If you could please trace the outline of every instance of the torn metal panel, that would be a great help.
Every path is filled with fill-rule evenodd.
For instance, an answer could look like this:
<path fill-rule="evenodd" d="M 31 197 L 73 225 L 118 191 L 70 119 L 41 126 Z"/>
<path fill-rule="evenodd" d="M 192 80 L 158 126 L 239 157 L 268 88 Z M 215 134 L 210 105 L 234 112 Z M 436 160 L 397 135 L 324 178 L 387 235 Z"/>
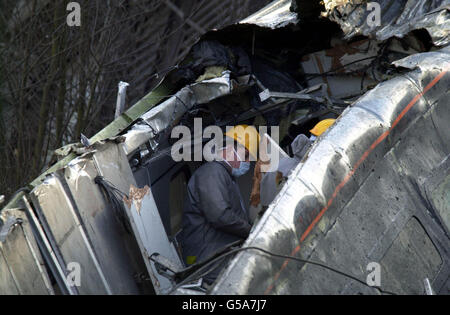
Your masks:
<path fill-rule="evenodd" d="M 89 139 L 91 143 L 102 140 L 117 136 L 119 134 L 129 126 L 144 113 L 157 104 L 168 95 L 171 94 L 172 88 L 168 86 L 167 82 L 162 81 L 158 86 L 149 93 L 130 108 L 124 113 L 95 135 Z"/>
<path fill-rule="evenodd" d="M 446 47 L 438 51 L 430 52 L 412 55 L 397 61 L 393 62 L 397 67 L 407 68 L 412 70 L 416 68 L 433 68 L 438 65 L 443 68 L 448 67 L 449 61 L 448 61 L 450 53 L 450 47 Z"/>
<path fill-rule="evenodd" d="M 316 52 L 303 56 L 301 63 L 302 70 L 310 85 L 326 83 L 329 96 L 340 99 L 346 99 L 361 95 L 375 86 L 378 82 L 389 79 L 392 75 L 387 74 L 385 68 L 380 68 L 379 64 L 382 57 L 388 59 L 382 62 L 392 61 L 413 54 L 424 51 L 418 42 L 412 37 L 405 39 L 409 45 L 404 49 L 405 44 L 396 39 L 391 40 L 387 46 L 384 42 L 366 39 L 348 44 L 341 42 L 334 43 L 332 48 L 325 50 Z"/>
<path fill-rule="evenodd" d="M 50 174 L 44 182 L 32 191 L 33 202 L 34 206 L 39 208 L 45 218 L 49 231 L 44 231 L 48 234 L 51 234 L 56 243 L 51 246 L 57 246 L 61 253 L 64 260 L 63 268 L 67 270 L 67 265 L 72 262 L 78 263 L 81 267 L 81 286 L 77 289 L 82 294 L 110 294 L 111 290 L 110 286 L 99 263 L 98 258 L 93 249 L 92 244 L 89 239 L 84 225 L 80 221 L 78 210 L 66 187 L 66 182 L 58 176 Z"/>
<path fill-rule="evenodd" d="M 92 158 L 77 158 L 70 163 L 62 172 L 65 180 L 75 202 L 88 236 L 92 243 L 94 249 L 106 278 L 110 284 L 113 294 L 136 294 L 140 292 L 136 282 L 135 275 L 146 271 L 138 263 L 136 257 L 139 257 L 140 252 L 134 244 L 134 239 L 130 231 L 126 230 L 122 221 L 117 216 L 115 211 L 105 198 L 95 181 L 95 179 L 99 174 Z M 116 146 L 111 143 L 106 146 Z M 106 149 L 101 148 L 101 153 Z"/>
<path fill-rule="evenodd" d="M 33 235 L 28 219 L 23 211 L 19 209 L 9 209 L 2 212 L 1 218 L 4 222 L 0 229 L 0 295 L 13 294 L 34 294 L 41 295 L 54 294 L 54 292 L 41 255 Z"/>
<path fill-rule="evenodd" d="M 125 107 L 126 96 L 126 92 L 127 88 L 129 85 L 129 83 L 121 81 L 120 81 L 118 85 L 118 92 L 116 104 L 115 118 L 119 117 L 123 112 Z"/>
<path fill-rule="evenodd" d="M 325 6 L 327 11 L 323 14 L 329 19 L 338 23 L 346 35 L 346 39 L 359 35 L 367 36 L 381 40 L 385 40 L 392 37 L 402 37 L 414 30 L 422 29 L 426 29 L 430 35 L 434 44 L 438 46 L 446 46 L 450 41 L 450 13 L 449 15 L 450 3 L 448 0 L 437 0 L 433 1 L 423 0 L 409 0 L 405 1 L 391 0 L 380 0 L 376 1 L 380 6 L 381 24 L 367 22 L 372 11 L 367 9 L 367 3 L 370 1 L 355 1 L 347 0 L 343 1 L 325 0 Z"/>
<path fill-rule="evenodd" d="M 173 245 L 169 240 L 166 233 L 153 196 L 148 186 L 141 189 L 131 186 L 129 199 L 127 200 L 127 204 L 130 210 L 129 212 L 135 225 L 137 234 L 143 244 L 144 259 L 150 268 L 149 273 L 154 285 L 155 292 L 158 294 L 168 293 L 171 289 L 173 284 L 164 276 L 159 274 L 154 262 L 150 261 L 150 257 L 156 253 L 163 256 L 168 259 L 180 269 L 184 267 Z"/>
<path fill-rule="evenodd" d="M 450 51 L 446 48 L 436 52 L 420 54 L 400 60 L 395 64 L 415 69 L 407 74 L 382 83 L 362 97 L 351 107 L 347 108 L 334 125 L 316 142 L 303 160 L 291 174 L 286 184 L 252 232 L 244 246 L 258 246 L 273 252 L 321 262 L 354 275 L 365 281 L 367 264 L 371 262 L 379 262 L 385 275 L 383 286 L 385 290 L 400 293 L 421 294 L 423 290 L 423 278 L 429 278 L 437 292 L 442 289 L 450 272 L 450 252 L 448 248 L 449 237 L 432 215 L 421 191 L 427 180 L 450 154 L 450 141 L 438 141 L 449 137 L 443 124 L 436 125 L 438 113 L 444 116 L 437 120 L 448 121 L 448 87 L 450 83 Z M 356 293 L 374 294 L 378 292 L 319 267 L 271 257 L 252 251 L 238 253 L 218 280 L 211 294 L 321 294 Z"/>
<path fill-rule="evenodd" d="M 56 281 L 56 284 L 63 294 L 77 295 L 78 291 L 75 286 L 72 286 L 68 281 L 63 258 L 54 238 L 50 233 L 46 233 L 45 231 L 50 231 L 40 208 L 35 206 L 36 211 L 32 206 L 27 196 L 23 196 L 22 201 L 25 206 L 27 213 L 27 215 L 30 219 L 30 224 L 34 233 L 35 239 L 44 258 L 45 262 Z"/>
<path fill-rule="evenodd" d="M 252 15 L 239 22 L 239 24 L 253 24 L 261 27 L 274 29 L 283 27 L 290 24 L 294 24 L 298 22 L 298 18 L 296 12 L 290 12 L 291 0 L 278 0 L 272 2 L 268 5 Z"/>
<path fill-rule="evenodd" d="M 144 293 L 137 283 L 139 277 L 147 275 L 144 265 L 139 265 L 139 249 L 134 244 L 135 240 L 130 230 L 128 233 L 117 219 L 111 206 L 103 195 L 94 179 L 98 176 L 105 176 L 120 189 L 128 187 L 126 170 L 131 171 L 123 152 L 122 144 L 113 141 L 95 143 L 90 151 L 83 156 L 72 160 L 65 169 L 48 176 L 44 182 L 32 191 L 33 204 L 39 216 L 40 223 L 49 239 L 50 250 L 61 256 L 58 262 L 65 277 L 67 272 L 67 265 L 71 262 L 79 263 L 81 270 L 81 286 L 76 288 L 80 294 L 131 294 Z M 120 157 L 124 157 L 124 163 L 120 163 Z M 102 167 L 97 166 L 100 161 Z"/>
<path fill-rule="evenodd" d="M 153 263 L 149 259 L 152 254 L 156 252 L 168 258 L 173 262 L 181 266 L 181 262 L 173 246 L 168 239 L 152 194 L 148 187 L 140 189 L 135 187 L 137 186 L 126 155 L 121 144 L 117 145 L 111 145 L 103 150 L 96 153 L 94 157 L 96 167 L 101 175 L 118 189 L 129 196 L 123 201 L 127 203 L 126 211 L 143 259 L 154 286 L 154 289 L 157 294 L 167 292 L 171 286 L 169 280 L 159 275 L 156 270 Z"/>
<path fill-rule="evenodd" d="M 238 83 L 230 78 L 230 71 L 225 71 L 220 77 L 191 84 L 179 90 L 176 94 L 144 114 L 140 117 L 141 121 L 134 125 L 124 136 L 126 139 L 124 148 L 127 155 L 129 155 L 139 148 L 143 144 L 153 138 L 159 133 L 176 123 L 184 114 L 195 106 L 207 103 L 213 100 L 230 94 L 238 87 Z"/>

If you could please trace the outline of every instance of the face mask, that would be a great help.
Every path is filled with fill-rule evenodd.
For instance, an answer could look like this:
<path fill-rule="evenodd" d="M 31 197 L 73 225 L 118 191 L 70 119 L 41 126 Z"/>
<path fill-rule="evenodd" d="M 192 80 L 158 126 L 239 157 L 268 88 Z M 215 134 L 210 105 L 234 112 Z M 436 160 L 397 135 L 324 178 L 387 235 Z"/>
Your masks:
<path fill-rule="evenodd" d="M 250 162 L 245 162 L 241 161 L 240 164 L 239 168 L 232 168 L 232 175 L 236 177 L 237 177 L 241 176 L 245 174 L 249 171 L 250 167 Z"/>
<path fill-rule="evenodd" d="M 240 164 L 239 168 L 232 168 L 232 175 L 235 177 L 239 177 L 245 174 L 249 171 L 250 167 L 250 162 L 248 162 L 242 161 L 235 149 L 234 151 L 240 162 Z"/>

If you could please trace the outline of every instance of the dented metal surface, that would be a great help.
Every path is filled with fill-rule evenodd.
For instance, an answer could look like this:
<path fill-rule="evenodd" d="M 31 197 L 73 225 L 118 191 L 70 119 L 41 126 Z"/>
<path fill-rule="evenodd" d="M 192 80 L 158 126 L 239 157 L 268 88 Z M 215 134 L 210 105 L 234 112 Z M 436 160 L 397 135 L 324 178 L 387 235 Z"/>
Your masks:
<path fill-rule="evenodd" d="M 66 191 L 64 180 L 57 176 L 50 176 L 44 182 L 33 191 L 32 195 L 35 201 L 34 205 L 38 204 L 48 224 L 50 230 L 45 232 L 52 234 L 65 262 L 65 270 L 70 262 L 75 262 L 80 263 L 85 271 L 82 275 L 81 281 L 85 283 L 82 292 L 86 294 L 93 294 L 97 292 L 104 294 L 106 293 L 111 294 L 110 284 L 106 279 L 93 248 L 92 244 L 87 237 L 87 232 L 85 226 L 81 224 L 78 211 L 67 189 Z"/>
<path fill-rule="evenodd" d="M 170 288 L 171 284 L 168 280 L 157 273 L 153 263 L 149 260 L 150 256 L 156 252 L 170 258 L 175 263 L 181 264 L 173 246 L 169 241 L 161 222 L 160 216 L 150 189 L 145 187 L 141 189 L 138 188 L 128 161 L 124 148 L 120 145 L 112 145 L 97 153 L 94 157 L 95 164 L 99 174 L 115 186 L 115 188 L 129 196 L 122 201 L 128 205 L 125 208 L 127 219 L 130 223 L 134 235 L 139 248 L 140 256 L 144 263 L 153 285 L 154 292 L 158 294 L 165 293 Z M 134 252 L 132 257 L 138 258 L 138 254 Z"/>
<path fill-rule="evenodd" d="M 20 209 L 9 209 L 2 212 L 0 219 L 5 222 L 0 228 L 0 295 L 13 294 L 54 294 L 54 292 L 41 255 L 25 212 Z"/>
<path fill-rule="evenodd" d="M 139 250 L 134 244 L 134 237 L 124 229 L 113 213 L 112 205 L 107 201 L 94 180 L 96 176 L 103 176 L 119 189 L 128 189 L 131 178 L 127 178 L 125 168 L 130 169 L 121 145 L 112 141 L 96 145 L 96 150 L 88 155 L 74 160 L 64 169 L 48 176 L 44 182 L 33 190 L 31 194 L 33 206 L 40 215 L 40 221 L 45 223 L 43 227 L 48 238 L 52 250 L 59 252 L 61 257 L 59 261 L 62 270 L 67 277 L 67 265 L 72 262 L 78 263 L 81 267 L 81 285 L 77 290 L 79 294 L 136 294 L 142 292 L 138 286 L 136 277 L 146 272 L 139 264 Z M 119 163 L 119 156 L 124 157 L 124 164 Z"/>
<path fill-rule="evenodd" d="M 239 83 L 230 77 L 230 71 L 224 71 L 221 77 L 215 78 L 194 83 L 183 88 L 168 99 L 150 110 L 141 116 L 139 121 L 125 134 L 125 152 L 129 155 L 139 148 L 143 144 L 148 141 L 167 128 L 174 125 L 184 114 L 195 106 L 207 103 L 220 97 L 231 94 L 233 90 Z M 154 143 L 155 148 L 158 143 Z"/>
<path fill-rule="evenodd" d="M 450 269 L 450 254 L 448 246 L 448 237 L 432 214 L 435 210 L 426 203 L 423 193 L 430 176 L 448 157 L 450 152 L 449 113 L 448 106 L 450 79 L 450 49 L 446 48 L 439 51 L 414 55 L 396 62 L 397 66 L 412 68 L 411 72 L 380 84 L 347 109 L 333 126 L 313 146 L 291 175 L 286 184 L 249 237 L 244 246 L 258 246 L 278 254 L 293 255 L 321 262 L 364 279 L 368 262 L 379 262 L 384 273 L 383 288 L 392 292 L 421 294 L 423 279 L 428 277 L 437 291 L 444 290 Z M 211 294 L 323 294 L 354 293 L 376 294 L 377 292 L 339 275 L 317 267 L 272 257 L 253 251 L 238 253 L 218 281 Z M 393 264 L 393 259 L 403 260 L 403 265 Z"/>
<path fill-rule="evenodd" d="M 179 268 L 184 267 L 173 245 L 169 240 L 163 225 L 154 199 L 151 192 L 147 187 L 138 191 L 135 187 L 131 187 L 130 192 L 130 205 L 129 210 L 130 219 L 134 222 L 135 232 L 140 239 L 141 245 L 141 250 L 143 251 L 144 259 L 149 269 L 149 274 L 154 284 L 154 289 L 157 294 L 161 294 L 168 293 L 171 289 L 173 284 L 164 276 L 158 272 L 154 262 L 150 261 L 150 257 L 156 253 L 167 258 Z"/>
<path fill-rule="evenodd" d="M 325 50 L 315 52 L 302 57 L 301 66 L 303 72 L 305 76 L 310 77 L 308 81 L 310 85 L 320 84 L 323 83 L 327 85 L 327 91 L 329 96 L 341 99 L 346 99 L 358 97 L 368 91 L 379 83 L 392 77 L 392 75 L 386 73 L 385 69 L 379 67 L 379 60 L 381 55 L 386 58 L 386 62 L 391 62 L 405 56 L 418 53 L 424 50 L 420 43 L 413 37 L 408 37 L 402 42 L 396 39 L 392 39 L 388 44 L 375 40 L 366 39 L 350 43 L 340 42 L 332 43 L 332 48 Z"/>
<path fill-rule="evenodd" d="M 330 0 L 325 0 L 325 7 L 327 11 L 323 14 L 329 19 L 338 23 L 348 38 L 360 35 L 367 36 L 381 40 L 385 40 L 392 37 L 403 37 L 411 31 L 421 29 L 425 29 L 430 35 L 434 44 L 438 46 L 444 46 L 448 44 L 450 40 L 450 1 L 446 0 L 437 0 L 433 1 L 423 0 L 406 0 L 402 1 L 394 0 L 380 0 L 373 2 L 379 4 L 381 9 L 380 14 L 381 20 L 379 24 L 374 22 L 372 23 L 366 22 L 373 17 L 372 7 L 370 10 L 367 5 L 371 1 L 358 1 L 344 0 L 340 1 Z"/>

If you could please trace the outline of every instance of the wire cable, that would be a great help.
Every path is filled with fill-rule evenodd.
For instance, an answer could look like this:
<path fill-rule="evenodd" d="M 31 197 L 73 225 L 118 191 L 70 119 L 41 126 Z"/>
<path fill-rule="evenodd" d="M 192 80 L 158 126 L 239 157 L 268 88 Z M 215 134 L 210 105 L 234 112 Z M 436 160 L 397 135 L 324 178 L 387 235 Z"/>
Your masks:
<path fill-rule="evenodd" d="M 319 262 L 316 262 L 299 258 L 292 256 L 286 255 L 276 254 L 264 249 L 253 246 L 245 247 L 233 249 L 228 252 L 221 255 L 213 259 L 197 270 L 190 275 L 171 290 L 169 294 L 173 292 L 183 285 L 190 282 L 201 278 L 215 269 L 220 265 L 213 266 L 213 268 L 207 269 L 209 267 L 214 264 L 218 261 L 238 252 L 249 250 L 256 250 L 264 253 L 271 256 L 279 258 L 290 259 L 299 262 L 318 266 L 336 273 L 353 280 L 369 288 L 377 290 L 380 294 L 397 295 L 397 294 L 389 291 L 383 290 L 379 287 L 375 286 L 370 286 L 364 281 L 354 276 Z M 202 272 L 206 270 L 206 272 Z"/>
<path fill-rule="evenodd" d="M 124 206 L 122 201 L 126 196 L 128 199 L 128 195 L 124 193 L 117 188 L 111 183 L 101 176 L 96 176 L 94 182 L 99 185 L 100 189 L 111 206 L 117 220 L 124 228 L 127 233 L 131 235 L 131 229 L 129 226 L 125 212 Z"/>

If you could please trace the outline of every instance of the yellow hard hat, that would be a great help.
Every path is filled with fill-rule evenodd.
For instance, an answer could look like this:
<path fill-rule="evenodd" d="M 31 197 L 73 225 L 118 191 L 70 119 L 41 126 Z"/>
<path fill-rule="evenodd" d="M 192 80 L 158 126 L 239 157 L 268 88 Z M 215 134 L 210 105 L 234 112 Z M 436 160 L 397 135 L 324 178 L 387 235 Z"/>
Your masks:
<path fill-rule="evenodd" d="M 315 125 L 313 129 L 310 130 L 310 131 L 313 135 L 318 137 L 319 136 L 323 133 L 334 123 L 336 119 L 324 119 Z"/>
<path fill-rule="evenodd" d="M 235 140 L 240 144 L 244 146 L 253 157 L 256 161 L 257 157 L 258 146 L 260 141 L 260 136 L 255 127 L 246 125 L 236 125 L 228 130 L 225 134 L 226 136 Z"/>

